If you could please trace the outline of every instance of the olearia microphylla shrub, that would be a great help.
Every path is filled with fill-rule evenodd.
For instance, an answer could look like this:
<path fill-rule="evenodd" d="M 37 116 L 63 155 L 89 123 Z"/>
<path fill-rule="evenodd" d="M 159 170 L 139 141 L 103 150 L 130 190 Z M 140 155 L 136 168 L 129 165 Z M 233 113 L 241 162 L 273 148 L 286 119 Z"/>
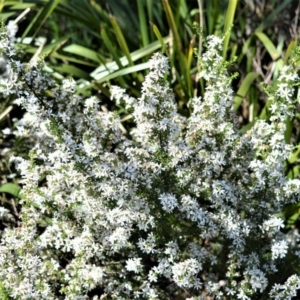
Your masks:
<path fill-rule="evenodd" d="M 292 299 L 300 285 L 300 279 L 293 265 L 299 264 L 299 248 L 294 239 L 280 231 L 284 224 L 278 214 L 284 205 L 299 201 L 300 181 L 287 179 L 284 174 L 284 161 L 291 155 L 292 147 L 284 142 L 285 116 L 293 117 L 296 102 L 293 90 L 299 79 L 294 65 L 284 67 L 274 90 L 268 90 L 271 103 L 270 111 L 272 115 L 270 121 L 258 120 L 247 133 L 241 135 L 236 117 L 232 110 L 233 103 L 232 76 L 227 75 L 226 64 L 221 57 L 222 39 L 214 36 L 207 37 L 207 52 L 200 58 L 201 70 L 199 76 L 206 80 L 205 97 L 190 100 L 191 115 L 187 118 L 178 114 L 173 92 L 168 85 L 169 66 L 167 58 L 158 52 L 150 59 L 150 71 L 143 84 L 141 97 L 136 99 L 127 95 L 124 90 L 116 86 L 111 88 L 112 98 L 118 103 L 122 103 L 133 116 L 136 125 L 128 137 L 122 134 L 119 116 L 112 112 L 101 112 L 98 97 L 82 99 L 74 93 L 75 85 L 74 80 L 65 80 L 59 85 L 43 70 L 44 64 L 40 61 L 29 64 L 20 63 L 9 42 L 5 29 L 1 31 L 1 48 L 7 59 L 8 80 L 2 83 L 1 92 L 6 95 L 15 93 L 19 103 L 27 112 L 28 117 L 19 124 L 19 130 L 35 136 L 36 144 L 30 153 L 30 160 L 12 157 L 22 177 L 23 188 L 19 223 L 13 228 L 5 228 L 1 235 L 0 258 L 0 279 L 6 294 L 12 299 L 210 299 Z"/>

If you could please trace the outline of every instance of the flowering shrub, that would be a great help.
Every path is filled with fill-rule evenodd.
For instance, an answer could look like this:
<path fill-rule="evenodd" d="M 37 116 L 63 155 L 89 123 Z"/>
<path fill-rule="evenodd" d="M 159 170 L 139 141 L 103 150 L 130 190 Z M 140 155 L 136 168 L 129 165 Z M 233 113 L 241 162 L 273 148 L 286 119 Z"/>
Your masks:
<path fill-rule="evenodd" d="M 212 36 L 207 38 L 208 49 L 201 59 L 201 74 L 207 83 L 204 97 L 190 100 L 191 114 L 188 118 L 178 115 L 173 93 L 166 80 L 169 70 L 167 58 L 158 53 L 150 59 L 151 67 L 143 85 L 141 99 L 130 98 L 120 87 L 112 87 L 112 98 L 119 103 L 123 102 L 127 110 L 133 114 L 136 126 L 128 138 L 122 133 L 120 119 L 115 113 L 99 111 L 99 98 L 82 99 L 74 94 L 74 80 L 65 80 L 60 86 L 43 69 L 43 61 L 23 65 L 18 61 L 4 29 L 1 33 L 1 46 L 7 58 L 8 79 L 2 82 L 1 93 L 17 93 L 19 104 L 27 110 L 29 116 L 19 126 L 19 130 L 35 136 L 37 141 L 31 152 L 29 161 L 16 157 L 12 157 L 23 178 L 23 194 L 19 223 L 13 228 L 7 228 L 2 232 L 0 251 L 0 276 L 2 292 L 12 299 L 205 299 L 212 295 L 217 299 L 292 299 L 300 285 L 300 278 L 289 264 L 294 261 L 299 263 L 298 246 L 279 230 L 285 225 L 277 214 L 285 204 L 299 201 L 300 179 L 288 180 L 284 175 L 284 161 L 291 153 L 291 146 L 284 142 L 285 116 L 292 116 L 295 104 L 293 87 L 297 84 L 298 77 L 294 66 L 284 67 L 278 81 L 277 89 L 269 92 L 272 113 L 271 122 L 260 120 L 244 135 L 239 133 L 236 117 L 232 111 L 233 92 L 230 86 L 231 79 L 226 70 L 226 64 L 219 54 L 222 49 L 222 39 Z"/>

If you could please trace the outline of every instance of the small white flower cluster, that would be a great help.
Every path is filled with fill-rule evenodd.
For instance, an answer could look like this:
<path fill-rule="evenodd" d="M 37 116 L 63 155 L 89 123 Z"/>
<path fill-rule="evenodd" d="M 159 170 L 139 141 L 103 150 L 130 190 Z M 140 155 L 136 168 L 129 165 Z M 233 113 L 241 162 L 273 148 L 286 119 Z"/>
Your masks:
<path fill-rule="evenodd" d="M 275 284 L 272 288 L 270 293 L 270 297 L 273 299 L 278 300 L 289 300 L 296 296 L 297 296 L 296 290 L 300 289 L 300 277 L 295 275 L 293 275 L 289 277 L 285 283 L 286 284 Z"/>
<path fill-rule="evenodd" d="M 197 278 L 197 276 L 199 272 L 202 268 L 202 266 L 200 262 L 193 258 L 176 264 L 172 266 L 173 279 L 178 286 L 183 287 L 192 287 L 198 290 L 201 286 L 201 282 L 199 278 Z"/>
<path fill-rule="evenodd" d="M 17 228 L 7 228 L 2 232 L 0 248 L 0 280 L 6 293 L 13 299 L 86 299 L 95 296 L 112 299 L 162 299 L 173 298 L 179 295 L 197 299 L 210 296 L 216 299 L 291 299 L 299 287 L 299 278 L 290 270 L 279 275 L 287 281 L 276 282 L 276 277 L 288 252 L 294 261 L 300 259 L 288 249 L 293 246 L 280 230 L 284 223 L 276 215 L 284 205 L 299 200 L 300 183 L 299 179 L 289 180 L 284 176 L 284 161 L 291 153 L 291 148 L 285 144 L 283 115 L 288 112 L 291 117 L 295 104 L 293 86 L 298 78 L 295 69 L 287 67 L 283 69 L 278 87 L 273 93 L 272 122 L 259 121 L 244 135 L 240 134 L 232 107 L 233 93 L 223 59 L 219 53 L 222 48 L 222 38 L 208 37 L 208 49 L 201 60 L 201 76 L 207 81 L 204 97 L 191 99 L 192 114 L 187 118 L 179 115 L 173 93 L 166 80 L 169 70 L 167 58 L 157 52 L 150 61 L 151 69 L 142 87 L 142 96 L 138 99 L 126 95 L 123 89 L 112 87 L 112 98 L 119 102 L 125 101 L 126 107 L 131 110 L 136 126 L 129 139 L 122 134 L 120 119 L 115 113 L 99 111 L 99 101 L 95 96 L 84 100 L 74 94 L 75 82 L 68 79 L 58 86 L 43 69 L 43 62 L 32 65 L 21 64 L 15 58 L 7 34 L 1 31 L 2 50 L 8 59 L 9 79 L 2 83 L 0 90 L 4 95 L 17 94 L 19 104 L 28 111 L 27 117 L 19 126 L 20 132 L 28 132 L 36 138 L 36 144 L 30 155 L 30 161 L 12 157 L 22 176 L 24 198 L 21 202 L 20 223 Z"/>

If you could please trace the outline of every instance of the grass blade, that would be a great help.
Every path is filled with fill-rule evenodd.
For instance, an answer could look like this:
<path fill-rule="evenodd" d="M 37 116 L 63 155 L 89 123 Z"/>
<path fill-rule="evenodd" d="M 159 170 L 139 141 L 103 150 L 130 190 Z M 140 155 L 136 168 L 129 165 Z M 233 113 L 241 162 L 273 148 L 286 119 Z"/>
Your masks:
<path fill-rule="evenodd" d="M 155 51 L 159 49 L 161 45 L 159 41 L 156 41 L 143 48 L 139 49 L 135 51 L 130 54 L 133 61 L 136 61 L 151 54 Z M 103 77 L 101 74 L 103 72 L 108 72 L 109 74 L 118 70 L 119 69 L 118 64 L 114 61 L 100 66 L 90 74 L 96 80 Z M 122 66 L 122 68 L 126 66 L 128 66 L 129 63 L 127 57 L 124 56 L 120 58 L 120 62 Z M 169 37 L 165 37 L 167 38 L 162 39 L 163 42 L 169 40 Z"/>
<path fill-rule="evenodd" d="M 181 51 L 182 49 L 181 39 L 180 38 L 173 14 L 170 6 L 168 0 L 163 0 L 163 4 L 164 8 L 167 18 L 168 22 L 172 32 L 174 39 L 175 45 L 178 51 Z"/>
<path fill-rule="evenodd" d="M 80 45 L 74 44 L 68 46 L 63 48 L 63 51 L 66 52 L 74 54 L 94 61 L 98 63 L 102 63 L 101 62 L 99 58 L 99 54 L 96 52 Z"/>
<path fill-rule="evenodd" d="M 53 0 L 46 3 L 46 4 L 39 12 L 34 18 L 31 22 L 27 27 L 22 36 L 22 38 L 28 36 L 31 31 L 34 30 L 34 32 L 31 37 L 35 37 L 39 31 L 40 29 L 46 21 L 47 19 L 56 7 L 57 7 L 61 0 Z"/>
<path fill-rule="evenodd" d="M 145 13 L 144 9 L 143 0 L 137 0 L 138 13 L 139 19 L 140 29 L 142 41 L 142 44 L 144 47 L 149 44 L 149 38 L 147 29 Z"/>
<path fill-rule="evenodd" d="M 188 86 L 189 96 L 192 97 L 193 95 L 192 85 L 191 72 L 191 68 L 192 60 L 194 56 L 194 47 L 196 36 L 194 35 L 190 43 L 190 45 L 188 51 L 187 60 L 186 75 Z"/>
<path fill-rule="evenodd" d="M 280 57 L 280 54 L 270 39 L 262 32 L 255 32 L 255 34 L 263 44 L 266 49 L 274 61 Z"/>
<path fill-rule="evenodd" d="M 234 98 L 234 106 L 233 110 L 236 111 L 237 111 L 240 106 L 250 87 L 253 82 L 259 75 L 260 74 L 253 72 L 251 72 L 247 74 L 238 90 L 236 95 Z"/>
<path fill-rule="evenodd" d="M 111 54 L 113 58 L 116 62 L 118 66 L 120 69 L 123 68 L 123 67 L 120 61 L 119 56 L 115 50 L 112 43 L 111 44 L 111 40 L 107 34 L 106 30 L 103 28 L 101 29 L 101 33 L 103 40 L 103 41 L 105 45 Z"/>
<path fill-rule="evenodd" d="M 272 22 L 273 19 L 274 21 L 274 17 L 280 14 L 281 11 L 285 9 L 284 8 L 290 4 L 293 0 L 286 0 L 282 2 L 278 7 L 274 7 L 271 14 L 266 18 L 265 19 L 261 24 L 256 30 L 256 31 L 261 32 L 268 26 L 269 22 Z"/>
<path fill-rule="evenodd" d="M 160 43 L 162 48 L 162 52 L 165 53 L 165 52 L 168 53 L 167 50 L 167 48 L 163 38 L 162 37 L 162 36 L 158 28 L 155 24 L 151 24 L 152 28 L 153 31 L 155 35 Z"/>
<path fill-rule="evenodd" d="M 237 0 L 229 0 L 228 8 L 227 11 L 225 19 L 224 29 L 223 34 L 225 35 L 224 39 L 223 50 L 223 58 L 226 59 L 228 46 L 231 34 L 230 34 L 232 26 L 233 26 L 234 15 L 235 15 L 237 4 Z"/>
<path fill-rule="evenodd" d="M 151 0 L 146 0 L 147 7 L 148 19 L 148 20 L 150 24 L 153 23 L 153 1 Z M 151 41 L 154 39 L 153 33 L 150 29 L 150 33 Z"/>
<path fill-rule="evenodd" d="M 104 74 L 104 76 L 102 77 L 98 77 L 97 82 L 98 83 L 102 83 L 109 80 L 114 79 L 120 76 L 123 76 L 129 74 L 135 73 L 139 71 L 140 71 L 151 68 L 150 67 L 150 63 L 148 62 L 144 63 L 143 63 L 125 68 L 113 73 L 109 74 Z"/>
<path fill-rule="evenodd" d="M 67 74 L 73 77 L 76 77 L 82 79 L 90 80 L 91 79 L 88 73 L 87 73 L 81 69 L 74 66 L 72 65 L 62 64 L 58 66 L 53 66 L 53 69 L 61 74 Z"/>
<path fill-rule="evenodd" d="M 286 64 L 289 58 L 290 57 L 293 50 L 296 44 L 296 43 L 294 40 L 289 43 L 291 44 L 289 44 L 284 57 L 284 63 Z"/>
<path fill-rule="evenodd" d="M 4 4 L 5 0 L 0 0 L 0 11 L 1 13 L 4 7 Z"/>
<path fill-rule="evenodd" d="M 123 52 L 127 58 L 130 66 L 132 66 L 134 65 L 132 60 L 131 57 L 129 49 L 123 34 L 117 22 L 115 17 L 111 16 L 110 15 L 110 20 L 119 44 Z"/>

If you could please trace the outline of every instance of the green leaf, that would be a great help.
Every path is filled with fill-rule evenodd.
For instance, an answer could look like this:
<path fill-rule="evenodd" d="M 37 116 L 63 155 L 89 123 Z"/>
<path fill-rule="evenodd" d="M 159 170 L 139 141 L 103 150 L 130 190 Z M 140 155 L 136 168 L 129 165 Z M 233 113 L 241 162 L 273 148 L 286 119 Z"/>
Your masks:
<path fill-rule="evenodd" d="M 243 99 L 246 95 L 250 87 L 253 82 L 259 75 L 260 74 L 253 72 L 251 72 L 247 74 L 247 75 L 244 79 L 240 87 L 237 92 L 236 96 L 234 98 L 234 111 L 238 111 L 237 110 L 241 104 Z"/>
<path fill-rule="evenodd" d="M 170 6 L 168 0 L 164 0 L 162 1 L 164 8 L 165 12 L 167 17 L 168 23 L 171 29 L 174 39 L 174 44 L 177 49 L 177 51 L 181 51 L 182 49 L 181 38 L 180 38 L 178 29 L 176 24 L 175 19 Z"/>
<path fill-rule="evenodd" d="M 167 50 L 166 47 L 166 45 L 158 28 L 155 24 L 151 24 L 152 28 L 153 31 L 161 45 L 162 49 L 163 47 L 163 52 Z"/>
<path fill-rule="evenodd" d="M 255 123 L 255 121 L 252 121 L 242 127 L 239 131 L 241 133 L 245 133 L 253 127 Z"/>
<path fill-rule="evenodd" d="M 78 78 L 83 78 L 87 80 L 91 79 L 90 78 L 89 74 L 83 71 L 83 70 L 72 65 L 63 64 L 58 66 L 53 66 L 53 69 L 60 73 L 65 73 L 71 76 L 74 76 Z"/>
<path fill-rule="evenodd" d="M 231 35 L 230 32 L 233 25 L 234 16 L 236 11 L 237 4 L 237 0 L 229 0 L 228 7 L 225 19 L 224 29 L 223 34 L 225 35 L 224 39 L 223 48 L 223 58 L 226 59 L 227 51 L 230 38 Z"/>
<path fill-rule="evenodd" d="M 1 13 L 0 15 L 0 19 L 5 20 L 17 14 L 16 12 L 10 12 L 8 13 Z"/>
<path fill-rule="evenodd" d="M 33 29 L 34 31 L 34 32 L 31 37 L 35 37 L 39 31 L 40 29 L 46 21 L 47 19 L 56 7 L 57 7 L 61 0 L 54 0 L 46 2 L 46 4 L 33 19 L 27 27 L 22 36 L 22 38 L 26 37 Z"/>
<path fill-rule="evenodd" d="M 10 300 L 10 298 L 8 293 L 6 289 L 5 288 L 4 284 L 1 282 L 0 285 L 0 294 L 1 300 Z"/>
<path fill-rule="evenodd" d="M 291 169 L 289 171 L 287 175 L 288 178 L 291 179 L 297 178 L 300 172 L 300 166 L 298 165 L 295 166 Z M 297 202 L 299 203 L 295 206 L 300 207 L 300 202 Z"/>
<path fill-rule="evenodd" d="M 54 52 L 50 54 L 51 59 L 52 58 L 56 58 L 65 61 L 73 62 L 74 63 L 83 65 L 92 67 L 96 67 L 99 65 L 92 62 L 90 62 L 74 58 L 74 57 L 67 56 L 59 54 L 59 53 Z"/>
<path fill-rule="evenodd" d="M 17 185 L 12 183 L 7 183 L 0 186 L 0 192 L 9 194 L 15 197 L 22 198 L 20 194 L 22 188 Z"/>
<path fill-rule="evenodd" d="M 261 41 L 268 52 L 273 60 L 275 60 L 279 58 L 280 57 L 280 53 L 279 52 L 274 45 L 270 39 L 262 32 L 255 32 L 255 34 L 260 40 Z"/>
<path fill-rule="evenodd" d="M 0 12 L 3 10 L 4 6 L 4 4 L 5 0 L 0 0 Z"/>
<path fill-rule="evenodd" d="M 289 43 L 291 44 L 289 44 L 284 57 L 284 63 L 287 63 L 288 60 L 291 55 L 294 48 L 296 44 L 296 43 L 294 40 Z"/>
<path fill-rule="evenodd" d="M 115 61 L 120 69 L 123 68 L 122 64 L 121 64 L 119 56 L 114 47 L 111 41 L 111 39 L 108 35 L 106 30 L 104 29 L 106 28 L 102 28 L 101 31 L 101 35 L 103 39 L 103 41 L 105 45 L 109 51 Z"/>
<path fill-rule="evenodd" d="M 54 51 L 56 51 L 65 43 L 66 43 L 71 36 L 72 35 L 67 35 L 49 44 L 42 48 L 41 55 L 45 54 L 49 55 L 48 54 Z M 27 39 L 23 39 L 23 43 L 18 44 L 25 48 L 25 50 L 27 53 L 31 53 L 35 54 L 39 47 L 32 46 L 28 45 L 35 39 L 28 37 L 25 38 Z M 28 44 L 27 42 L 28 39 Z M 26 40 L 26 44 L 25 42 Z"/>
<path fill-rule="evenodd" d="M 11 6 L 10 5 L 10 10 L 24 10 L 28 8 L 31 8 L 36 7 L 36 4 L 32 3 L 17 3 L 15 4 Z M 4 3 L 7 5 L 9 5 L 9 2 L 6 2 L 8 3 Z"/>
<path fill-rule="evenodd" d="M 110 19 L 110 20 L 119 44 L 123 52 L 127 58 L 129 62 L 129 65 L 133 66 L 134 65 L 132 60 L 131 57 L 129 49 L 123 34 L 117 22 L 115 17 L 111 16 Z"/>
<path fill-rule="evenodd" d="M 273 21 L 275 16 L 278 16 L 284 8 L 290 4 L 293 0 L 284 0 L 286 1 L 282 1 L 280 5 L 279 5 L 273 9 L 271 14 L 267 17 L 264 20 L 261 24 L 257 29 L 258 32 L 260 32 L 264 30 L 269 24 L 269 23 Z"/>
<path fill-rule="evenodd" d="M 288 220 L 287 223 L 290 225 L 294 224 L 298 219 L 299 217 L 299 212 L 294 213 Z"/>
<path fill-rule="evenodd" d="M 142 0 L 136 0 L 137 2 L 138 12 L 140 28 L 141 36 L 142 40 L 142 44 L 144 47 L 148 45 L 149 43 L 149 38 L 147 28 L 145 13 L 144 6 L 144 1 Z"/>
<path fill-rule="evenodd" d="M 150 63 L 148 62 L 144 63 L 142 63 L 138 65 L 128 67 L 120 70 L 111 74 L 103 74 L 103 76 L 99 76 L 97 80 L 97 83 L 101 83 L 118 77 L 144 70 L 150 68 Z"/>
<path fill-rule="evenodd" d="M 63 48 L 63 51 L 77 55 L 94 61 L 98 63 L 101 63 L 101 61 L 99 58 L 99 54 L 96 52 L 88 48 L 75 44 L 73 44 Z"/>
<path fill-rule="evenodd" d="M 146 0 L 147 10 L 148 20 L 149 24 L 152 24 L 153 22 L 153 0 Z M 150 35 L 152 41 L 153 39 L 153 33 L 150 29 Z"/>
<path fill-rule="evenodd" d="M 288 162 L 291 164 L 295 163 L 297 160 L 299 156 L 300 152 L 300 145 L 298 145 L 298 149 L 288 158 Z"/>
<path fill-rule="evenodd" d="M 157 50 L 161 47 L 160 41 L 156 41 L 143 48 L 139 49 L 135 51 L 130 54 L 132 62 L 133 61 L 134 62 L 152 53 Z M 107 65 L 102 65 L 100 66 L 90 74 L 93 78 L 97 80 L 115 71 L 119 70 L 119 68 L 118 64 L 114 61 L 106 64 Z M 128 66 L 129 62 L 126 56 L 120 58 L 120 64 L 121 64 L 123 68 L 127 66 Z M 168 41 L 169 37 L 163 39 L 163 41 Z"/>

